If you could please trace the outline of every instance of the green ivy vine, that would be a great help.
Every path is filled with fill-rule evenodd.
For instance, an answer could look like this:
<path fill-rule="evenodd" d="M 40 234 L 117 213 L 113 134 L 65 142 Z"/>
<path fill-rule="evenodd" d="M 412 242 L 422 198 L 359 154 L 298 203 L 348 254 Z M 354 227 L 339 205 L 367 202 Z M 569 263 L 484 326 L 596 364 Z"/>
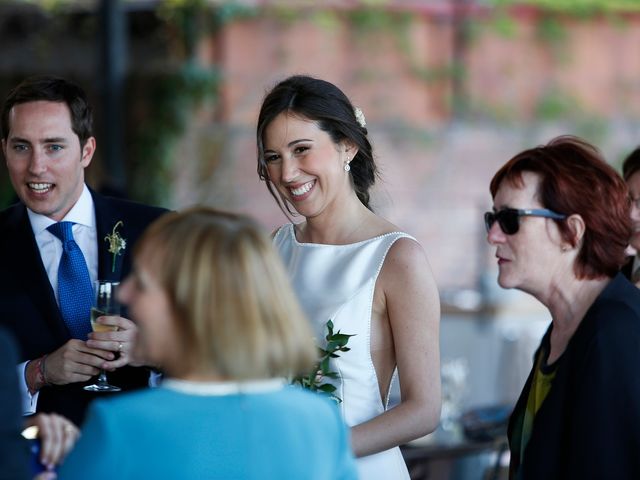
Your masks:
<path fill-rule="evenodd" d="M 153 73 L 138 72 L 131 75 L 127 91 L 128 97 L 127 106 L 133 111 L 131 122 L 133 129 L 131 136 L 128 165 L 129 191 L 134 192 L 137 200 L 171 207 L 171 193 L 172 177 L 176 162 L 196 160 L 181 158 L 175 148 L 185 131 L 192 116 L 205 104 L 217 101 L 221 73 L 216 65 L 206 66 L 199 63 L 196 54 L 199 43 L 204 36 L 214 34 L 228 22 L 239 17 L 252 15 L 255 10 L 239 5 L 235 2 L 225 2 L 214 5 L 206 0 L 165 0 L 158 8 L 156 13 L 166 26 L 166 37 L 174 53 L 182 62 L 166 71 Z"/>
<path fill-rule="evenodd" d="M 172 206 L 171 189 L 175 162 L 196 160 L 182 158 L 174 149 L 185 131 L 190 117 L 204 102 L 216 100 L 219 82 L 219 71 L 215 68 L 205 68 L 193 63 L 187 63 L 174 71 L 154 74 L 136 73 L 130 77 L 127 92 L 129 99 L 127 103 L 132 112 L 133 129 L 129 145 L 128 173 L 129 179 L 128 191 L 134 192 L 137 200 L 165 206 Z"/>
<path fill-rule="evenodd" d="M 533 6 L 552 12 L 566 13 L 574 15 L 589 15 L 605 13 L 626 12 L 640 11 L 640 2 L 637 0 L 489 0 L 488 3 L 495 7 L 505 7 L 522 5 Z"/>

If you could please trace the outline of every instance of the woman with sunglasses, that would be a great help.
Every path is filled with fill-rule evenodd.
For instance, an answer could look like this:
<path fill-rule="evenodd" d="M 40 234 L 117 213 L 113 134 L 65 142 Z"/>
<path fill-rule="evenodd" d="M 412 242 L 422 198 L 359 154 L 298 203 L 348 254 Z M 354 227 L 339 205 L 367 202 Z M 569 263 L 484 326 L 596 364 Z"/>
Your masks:
<path fill-rule="evenodd" d="M 485 214 L 489 243 L 495 247 L 499 270 L 498 283 L 504 288 L 516 288 L 532 295 L 548 308 L 552 321 L 534 357 L 532 370 L 511 416 L 508 433 L 511 453 L 510 479 L 623 479 L 640 478 L 640 293 L 618 270 L 625 260 L 625 250 L 631 234 L 628 193 L 623 180 L 602 158 L 596 148 L 576 137 L 564 136 L 554 139 L 546 145 L 523 151 L 507 162 L 493 177 L 490 188 L 494 203 L 494 210 Z"/>

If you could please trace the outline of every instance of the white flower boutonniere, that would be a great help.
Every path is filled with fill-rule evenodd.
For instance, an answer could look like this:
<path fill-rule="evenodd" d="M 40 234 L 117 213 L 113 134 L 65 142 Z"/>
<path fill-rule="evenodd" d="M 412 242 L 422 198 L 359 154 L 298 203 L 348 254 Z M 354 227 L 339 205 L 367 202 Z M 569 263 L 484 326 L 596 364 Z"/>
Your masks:
<path fill-rule="evenodd" d="M 116 257 L 122 254 L 122 252 L 126 247 L 126 240 L 122 238 L 117 230 L 119 226 L 123 225 L 123 221 L 118 221 L 114 226 L 111 234 L 106 234 L 105 239 L 109 244 L 108 252 L 112 254 L 112 272 L 115 272 L 115 267 Z"/>

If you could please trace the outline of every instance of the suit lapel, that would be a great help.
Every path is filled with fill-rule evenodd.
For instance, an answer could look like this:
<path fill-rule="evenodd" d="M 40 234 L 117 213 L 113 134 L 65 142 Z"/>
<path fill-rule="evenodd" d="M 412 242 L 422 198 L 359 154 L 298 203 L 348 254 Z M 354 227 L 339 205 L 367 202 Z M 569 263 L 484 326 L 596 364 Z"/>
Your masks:
<path fill-rule="evenodd" d="M 23 289 L 31 299 L 36 308 L 41 312 L 44 323 L 49 327 L 58 341 L 65 342 L 70 336 L 63 320 L 37 246 L 25 207 L 16 209 L 16 215 L 8 224 L 6 239 L 8 251 L 16 253 L 7 259 L 15 280 L 21 284 Z"/>
<path fill-rule="evenodd" d="M 118 214 L 106 199 L 92 191 L 96 216 L 96 226 L 98 246 L 98 278 L 106 280 L 118 281 L 122 280 L 124 258 L 129 254 L 128 245 L 123 249 L 119 255 L 109 252 L 109 244 L 107 236 L 113 234 L 113 229 L 119 221 L 124 222 L 119 225 L 117 230 L 121 238 L 127 240 L 127 226 L 123 218 L 118 218 Z"/>

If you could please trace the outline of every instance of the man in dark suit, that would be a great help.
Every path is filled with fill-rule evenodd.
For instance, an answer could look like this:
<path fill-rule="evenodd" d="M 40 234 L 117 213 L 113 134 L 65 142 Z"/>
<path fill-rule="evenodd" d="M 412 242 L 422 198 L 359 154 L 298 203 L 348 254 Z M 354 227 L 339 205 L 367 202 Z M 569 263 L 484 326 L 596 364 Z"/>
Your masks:
<path fill-rule="evenodd" d="M 640 255 L 640 147 L 638 147 L 626 158 L 623 164 L 623 176 L 628 187 L 631 200 L 631 208 L 630 212 L 632 223 L 633 232 L 630 241 L 630 245 L 637 253 L 629 257 L 627 262 L 622 268 L 622 273 L 630 280 L 640 287 L 640 258 L 637 256 Z"/>
<path fill-rule="evenodd" d="M 149 370 L 143 367 L 144 360 L 132 356 L 137 326 L 125 317 L 102 317 L 102 322 L 117 327 L 117 331 L 75 335 L 65 309 L 60 307 L 60 298 L 74 298 L 59 289 L 63 283 L 58 276 L 64 268 L 61 259 L 67 253 L 68 243 L 48 229 L 56 222 L 71 222 L 73 239 L 82 252 L 86 285 L 98 279 L 120 280 L 130 272 L 132 247 L 147 225 L 166 210 L 123 200 L 103 197 L 85 186 L 84 170 L 90 163 L 96 148 L 96 141 L 92 134 L 92 113 L 84 92 L 77 85 L 60 78 L 46 76 L 28 78 L 9 93 L 1 112 L 2 147 L 12 184 L 21 202 L 0 212 L 0 324 L 11 330 L 17 340 L 22 354 L 20 363 L 25 413 L 39 411 L 60 413 L 78 424 L 82 422 L 88 402 L 97 395 L 82 389 L 102 368 L 108 369 L 110 382 L 128 390 L 148 386 Z M 85 327 L 90 332 L 88 310 Z"/>

